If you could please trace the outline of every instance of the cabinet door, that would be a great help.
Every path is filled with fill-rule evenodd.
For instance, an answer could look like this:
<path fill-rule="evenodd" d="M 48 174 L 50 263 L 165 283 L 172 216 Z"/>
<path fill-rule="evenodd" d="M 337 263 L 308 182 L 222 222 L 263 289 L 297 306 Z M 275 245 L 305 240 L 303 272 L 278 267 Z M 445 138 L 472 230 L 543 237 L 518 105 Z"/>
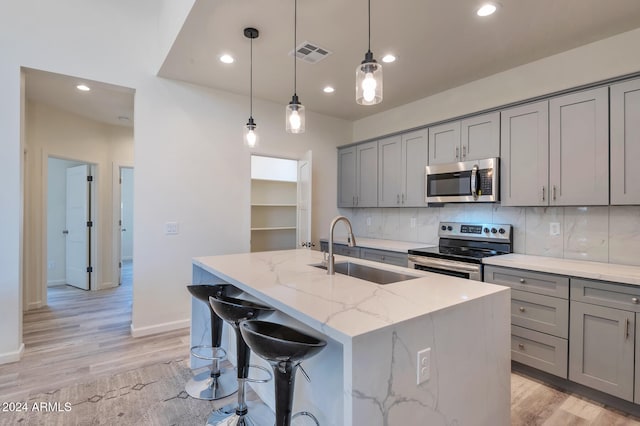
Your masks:
<path fill-rule="evenodd" d="M 388 138 L 378 141 L 378 207 L 397 207 L 401 206 L 402 180 L 402 143 L 400 135 Z"/>
<path fill-rule="evenodd" d="M 633 80 L 611 86 L 611 138 L 610 142 L 611 162 L 611 204 L 623 205 L 628 204 L 640 204 L 640 161 L 640 80 Z"/>
<path fill-rule="evenodd" d="M 635 359 L 638 366 L 635 370 L 635 378 L 634 403 L 639 404 L 640 402 L 640 343 L 640 327 L 636 327 L 635 332 L 635 340 L 637 343 L 635 349 Z M 640 314 L 636 313 L 636 322 L 637 324 L 640 317 Z"/>
<path fill-rule="evenodd" d="M 500 150 L 501 184 L 501 204 L 505 206 L 539 206 L 548 205 L 549 196 L 548 183 L 549 156 L 548 111 L 548 101 L 543 101 L 512 108 L 501 112 L 501 146 Z"/>
<path fill-rule="evenodd" d="M 460 122 L 456 121 L 429 128 L 429 165 L 456 162 L 460 161 Z"/>
<path fill-rule="evenodd" d="M 551 192 L 550 205 L 609 205 L 609 167 L 608 86 L 587 91 L 575 93 L 555 98 L 550 100 L 550 180 Z"/>
<path fill-rule="evenodd" d="M 570 319 L 569 366 L 569 379 L 576 382 L 618 397 L 633 402 L 635 314 L 631 312 L 595 305 L 572 301 Z"/>
<path fill-rule="evenodd" d="M 356 169 L 357 171 L 356 185 L 357 189 L 356 198 L 356 207 L 377 207 L 378 188 L 378 141 L 356 145 L 357 163 Z"/>
<path fill-rule="evenodd" d="M 424 207 L 427 205 L 425 197 L 425 174 L 428 158 L 428 131 L 424 129 L 402 135 L 402 157 L 401 161 L 403 172 L 401 176 L 402 180 L 401 204 L 405 207 Z"/>
<path fill-rule="evenodd" d="M 500 156 L 500 112 L 496 112 L 467 118 L 461 121 L 461 161 L 474 160 Z"/>
<path fill-rule="evenodd" d="M 344 148 L 338 149 L 338 186 L 337 190 L 338 194 L 338 207 L 351 207 L 355 206 L 356 190 L 356 146 Z"/>

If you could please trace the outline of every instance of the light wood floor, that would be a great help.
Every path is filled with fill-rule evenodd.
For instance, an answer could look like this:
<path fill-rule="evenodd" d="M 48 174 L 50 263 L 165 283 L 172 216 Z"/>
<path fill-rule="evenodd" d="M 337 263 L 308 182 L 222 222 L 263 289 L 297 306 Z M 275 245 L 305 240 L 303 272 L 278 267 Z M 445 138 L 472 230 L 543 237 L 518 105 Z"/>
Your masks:
<path fill-rule="evenodd" d="M 123 285 L 117 288 L 93 292 L 88 292 L 67 286 L 49 289 L 49 307 L 29 312 L 24 315 L 24 331 L 25 353 L 20 362 L 0 366 L 0 401 L 18 400 L 36 392 L 46 391 L 75 383 L 89 382 L 102 375 L 137 369 L 158 362 L 184 358 L 188 355 L 189 341 L 188 329 L 135 339 L 130 336 L 132 290 L 131 283 L 130 265 L 126 265 Z M 577 425 L 640 425 L 640 420 L 575 395 L 568 394 L 514 372 L 511 377 L 512 411 L 512 425 L 537 425 L 554 426 Z"/>

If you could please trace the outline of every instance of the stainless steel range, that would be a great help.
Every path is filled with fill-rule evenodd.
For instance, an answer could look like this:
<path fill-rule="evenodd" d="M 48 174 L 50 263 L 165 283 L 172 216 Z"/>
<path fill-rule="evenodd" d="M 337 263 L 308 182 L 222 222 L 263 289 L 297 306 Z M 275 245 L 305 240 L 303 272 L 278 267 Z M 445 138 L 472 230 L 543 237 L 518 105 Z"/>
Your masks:
<path fill-rule="evenodd" d="M 491 256 L 511 253 L 513 246 L 513 234 L 511 225 L 503 224 L 474 224 L 454 222 L 441 222 L 438 230 L 439 242 L 438 247 L 431 247 L 409 250 L 409 267 L 416 269 L 480 281 L 483 279 L 483 271 L 482 258 Z"/>

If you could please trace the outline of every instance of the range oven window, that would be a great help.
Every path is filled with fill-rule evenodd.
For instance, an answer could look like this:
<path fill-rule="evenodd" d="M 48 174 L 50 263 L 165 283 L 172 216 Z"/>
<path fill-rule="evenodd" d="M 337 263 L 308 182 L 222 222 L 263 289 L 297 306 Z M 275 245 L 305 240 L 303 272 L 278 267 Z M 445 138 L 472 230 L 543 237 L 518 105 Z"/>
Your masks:
<path fill-rule="evenodd" d="M 451 173 L 432 175 L 428 176 L 428 196 L 446 196 L 467 195 L 471 195 L 471 172 L 458 172 L 456 173 Z"/>

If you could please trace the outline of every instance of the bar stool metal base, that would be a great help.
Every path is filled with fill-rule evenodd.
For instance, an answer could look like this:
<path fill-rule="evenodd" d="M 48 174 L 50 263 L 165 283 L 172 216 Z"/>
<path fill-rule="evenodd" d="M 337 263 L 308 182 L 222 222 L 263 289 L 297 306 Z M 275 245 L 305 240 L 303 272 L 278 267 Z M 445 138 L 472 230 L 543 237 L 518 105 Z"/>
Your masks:
<path fill-rule="evenodd" d="M 207 426 L 273 426 L 275 423 L 275 414 L 263 403 L 259 401 L 246 401 L 247 410 L 247 414 L 239 415 L 236 412 L 237 403 L 230 404 L 219 409 L 211 413 L 207 421 Z"/>
<path fill-rule="evenodd" d="M 185 386 L 185 390 L 191 397 L 202 400 L 216 400 L 224 398 L 238 391 L 238 383 L 234 369 L 223 369 L 218 377 L 212 377 L 210 368 L 191 378 Z"/>

